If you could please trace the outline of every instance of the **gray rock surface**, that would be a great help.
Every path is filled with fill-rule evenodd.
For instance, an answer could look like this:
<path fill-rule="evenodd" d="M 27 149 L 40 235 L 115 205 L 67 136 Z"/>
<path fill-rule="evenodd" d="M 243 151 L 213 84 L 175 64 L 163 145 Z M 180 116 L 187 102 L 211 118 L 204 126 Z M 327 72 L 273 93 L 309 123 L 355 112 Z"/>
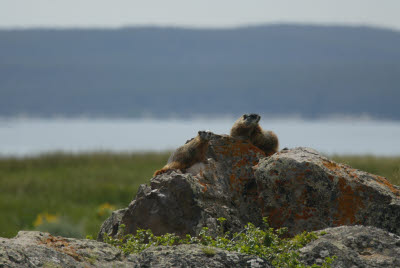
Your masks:
<path fill-rule="evenodd" d="M 296 148 L 292 150 L 282 151 L 268 158 L 261 159 L 255 172 L 263 215 L 268 216 L 273 227 L 287 226 L 291 234 L 296 234 L 305 230 L 309 231 L 322 229 L 328 227 L 358 224 L 368 226 L 375 226 L 400 235 L 400 189 L 390 184 L 385 178 L 355 169 L 343 164 L 338 164 L 324 157 L 314 150 L 309 148 Z"/>
<path fill-rule="evenodd" d="M 227 136 L 213 135 L 207 154 L 209 160 L 204 169 L 200 169 L 199 173 L 192 174 L 188 173 L 183 174 L 179 171 L 171 171 L 155 177 L 150 180 L 150 186 L 143 185 L 139 188 L 136 198 L 132 201 L 127 210 L 117 217 L 113 216 L 101 228 L 97 239 L 102 240 L 102 232 L 114 236 L 120 224 L 125 224 L 127 233 L 134 233 L 138 228 L 151 229 L 154 234 L 174 233 L 178 235 L 190 234 L 195 236 L 206 225 L 212 234 L 218 230 L 217 218 L 222 217 L 226 218 L 225 230 L 240 231 L 246 223 L 251 222 L 257 225 L 262 223 L 262 213 L 257 198 L 257 187 L 254 175 L 253 166 L 257 164 L 260 157 L 266 156 L 261 150 L 246 141 L 234 139 Z M 120 222 L 115 220 L 122 215 Z"/>
<path fill-rule="evenodd" d="M 101 228 L 98 239 L 102 240 L 102 232 L 114 236 L 120 224 L 126 224 L 126 233 L 134 233 L 139 228 L 150 229 L 157 235 L 168 233 L 197 235 L 203 226 L 207 226 L 212 234 L 218 230 L 217 218 L 222 217 L 227 218 L 223 229 L 238 233 L 249 221 L 258 226 L 262 224 L 262 217 L 268 217 L 273 228 L 288 227 L 290 235 L 337 226 L 358 224 L 378 227 L 400 235 L 400 190 L 388 182 L 385 178 L 354 169 L 346 165 L 335 163 L 310 148 L 297 148 L 290 150 L 284 150 L 266 158 L 263 152 L 246 141 L 234 139 L 228 136 L 213 135 L 207 154 L 208 162 L 198 173 L 187 173 L 183 174 L 179 171 L 171 171 L 150 179 L 150 185 L 142 185 L 135 198 L 126 210 L 118 212 L 118 217 L 112 216 Z"/>
<path fill-rule="evenodd" d="M 141 267 L 225 267 L 229 268 L 234 267 L 273 267 L 265 260 L 254 256 L 242 254 L 235 252 L 230 252 L 216 248 L 204 248 L 203 246 L 195 245 L 182 245 L 178 246 L 160 247 L 146 249 L 140 253 L 137 260 L 141 265 Z"/>
<path fill-rule="evenodd" d="M 102 223 L 101 230 L 98 235 L 98 239 L 99 241 L 103 241 L 103 235 L 106 229 L 109 233 L 109 235 L 114 236 L 118 233 L 118 229 L 123 216 L 127 210 L 127 208 L 123 208 L 125 209 L 120 209 L 112 212 L 111 216 Z M 143 188 L 143 185 L 139 186 Z"/>
<path fill-rule="evenodd" d="M 320 264 L 327 256 L 335 256 L 337 257 L 332 266 L 338 268 L 349 267 L 389 267 L 396 268 L 400 267 L 400 237 L 396 235 L 374 227 L 356 226 L 340 226 L 342 227 L 328 228 L 322 231 L 328 233 L 301 249 L 302 260 L 310 266 L 314 263 Z"/>
<path fill-rule="evenodd" d="M 55 237 L 47 233 L 22 231 L 13 239 L 0 238 L 0 267 L 115 267 L 271 267 L 265 260 L 252 256 L 234 252 L 230 252 L 220 249 L 213 249 L 210 251 L 205 251 L 203 247 L 198 245 L 184 245 L 169 247 L 162 246 L 149 248 L 138 254 L 123 255 L 118 249 L 110 245 L 100 242 L 92 240 Z"/>

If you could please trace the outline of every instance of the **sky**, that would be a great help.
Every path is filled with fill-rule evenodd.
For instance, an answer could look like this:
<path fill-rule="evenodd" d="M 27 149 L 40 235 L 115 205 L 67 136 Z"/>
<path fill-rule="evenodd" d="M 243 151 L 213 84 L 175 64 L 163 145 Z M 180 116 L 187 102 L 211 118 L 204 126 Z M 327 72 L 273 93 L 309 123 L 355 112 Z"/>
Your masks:
<path fill-rule="evenodd" d="M 0 0 L 0 28 L 34 28 L 38 27 L 55 28 L 94 28 L 115 28 L 129 26 L 143 26 L 141 25 L 220 28 L 262 24 L 281 23 L 360 25 L 381 27 L 400 30 L 400 0 L 278 0 L 274 1 L 266 0 L 161 0 L 113 0 Z"/>

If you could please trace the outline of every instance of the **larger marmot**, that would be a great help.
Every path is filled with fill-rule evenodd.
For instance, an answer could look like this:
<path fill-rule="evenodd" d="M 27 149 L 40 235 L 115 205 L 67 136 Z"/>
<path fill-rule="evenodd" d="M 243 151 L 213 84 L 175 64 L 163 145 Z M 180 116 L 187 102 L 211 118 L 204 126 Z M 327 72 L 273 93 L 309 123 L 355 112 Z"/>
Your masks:
<path fill-rule="evenodd" d="M 155 172 L 153 176 L 155 176 L 166 172 L 172 169 L 178 169 L 184 172 L 193 165 L 197 163 L 202 163 L 206 162 L 206 154 L 208 147 L 208 143 L 214 133 L 207 131 L 199 131 L 196 137 L 188 141 L 182 146 L 177 149 L 170 157 L 166 165 L 161 169 Z"/>
<path fill-rule="evenodd" d="M 261 128 L 259 124 L 260 118 L 259 114 L 244 114 L 235 122 L 231 130 L 230 135 L 236 138 L 241 138 L 249 140 L 255 146 L 264 151 L 267 156 L 270 156 L 278 151 L 279 143 L 277 135 L 271 131 L 266 131 Z"/>

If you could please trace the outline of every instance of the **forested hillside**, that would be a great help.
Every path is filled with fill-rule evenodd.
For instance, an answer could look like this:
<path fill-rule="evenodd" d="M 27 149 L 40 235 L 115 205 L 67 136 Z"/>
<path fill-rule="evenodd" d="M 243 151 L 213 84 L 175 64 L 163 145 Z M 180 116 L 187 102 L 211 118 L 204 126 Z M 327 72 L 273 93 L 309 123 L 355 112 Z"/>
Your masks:
<path fill-rule="evenodd" d="M 48 29 L 0 30 L 0 116 L 11 116 L 23 114 L 31 116 L 78 116 L 135 117 L 150 115 L 159 117 L 222 114 L 239 114 L 245 112 L 256 112 L 272 115 L 299 115 L 312 118 L 334 114 L 359 115 L 368 115 L 379 118 L 400 119 L 398 104 L 400 97 L 400 33 L 389 30 L 359 27 L 271 25 L 230 29 L 190 29 L 146 27 L 142 28 L 126 28 L 114 30 L 74 29 L 54 30 Z"/>

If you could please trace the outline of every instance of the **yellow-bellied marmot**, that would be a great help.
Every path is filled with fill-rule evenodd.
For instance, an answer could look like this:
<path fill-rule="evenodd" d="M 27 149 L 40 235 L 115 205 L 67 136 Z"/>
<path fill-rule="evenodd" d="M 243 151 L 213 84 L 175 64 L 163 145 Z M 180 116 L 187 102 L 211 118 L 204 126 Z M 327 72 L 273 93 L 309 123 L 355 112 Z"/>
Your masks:
<path fill-rule="evenodd" d="M 178 169 L 184 172 L 188 168 L 197 163 L 206 161 L 206 154 L 208 146 L 209 141 L 211 138 L 213 133 L 208 131 L 199 131 L 197 136 L 189 141 L 185 144 L 177 149 L 170 157 L 167 164 L 161 169 L 155 172 L 154 176 L 164 173 L 169 170 L 174 169 Z"/>
<path fill-rule="evenodd" d="M 259 114 L 244 114 L 235 122 L 230 133 L 231 137 L 248 139 L 251 143 L 260 149 L 264 151 L 267 156 L 270 156 L 278 151 L 279 143 L 277 135 L 271 131 L 266 131 L 261 128 L 259 124 L 260 118 Z"/>

